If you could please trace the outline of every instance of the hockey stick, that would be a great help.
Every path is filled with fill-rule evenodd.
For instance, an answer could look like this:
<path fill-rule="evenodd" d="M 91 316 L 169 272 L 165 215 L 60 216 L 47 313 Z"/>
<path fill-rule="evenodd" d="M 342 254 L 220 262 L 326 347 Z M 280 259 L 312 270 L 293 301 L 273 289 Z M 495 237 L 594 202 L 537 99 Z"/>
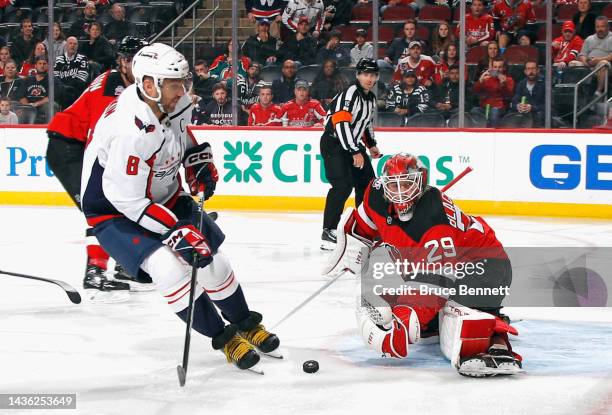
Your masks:
<path fill-rule="evenodd" d="M 194 249 L 190 290 L 189 302 L 186 325 L 186 329 L 184 347 L 182 365 L 177 365 L 177 370 L 180 386 L 183 387 L 186 381 L 186 375 L 189 357 L 191 333 L 193 319 L 194 299 L 197 277 L 197 251 Z M 203 221 L 203 215 L 206 214 L 203 207 L 204 201 L 204 194 L 199 194 L 198 210 L 200 214 L 197 229 L 201 229 Z"/>
<path fill-rule="evenodd" d="M 441 189 L 442 192 L 446 192 L 449 189 L 466 175 L 472 171 L 473 171 L 472 167 L 468 166 L 458 175 Z"/>
<path fill-rule="evenodd" d="M 56 285 L 62 288 L 66 293 L 68 297 L 72 303 L 77 304 L 81 303 L 81 297 L 79 293 L 72 286 L 65 282 L 57 280 L 39 277 L 17 273 L 9 272 L 0 270 L 0 274 L 3 274 L 11 276 L 30 279 L 40 281 L 51 283 Z"/>
<path fill-rule="evenodd" d="M 326 289 L 347 272 L 345 269 L 336 275 L 311 295 L 292 310 L 274 325 L 270 329 L 274 329 L 293 315 L 311 301 L 315 298 Z M 442 188 L 443 192 L 448 190 L 460 180 L 467 174 L 473 170 L 469 165 L 467 168 L 458 175 L 450 182 Z"/>
<path fill-rule="evenodd" d="M 321 293 L 326 289 L 347 272 L 345 269 L 336 275 L 328 281 L 321 287 L 291 311 L 275 324 L 271 328 L 271 330 L 274 329 L 302 308 Z"/>

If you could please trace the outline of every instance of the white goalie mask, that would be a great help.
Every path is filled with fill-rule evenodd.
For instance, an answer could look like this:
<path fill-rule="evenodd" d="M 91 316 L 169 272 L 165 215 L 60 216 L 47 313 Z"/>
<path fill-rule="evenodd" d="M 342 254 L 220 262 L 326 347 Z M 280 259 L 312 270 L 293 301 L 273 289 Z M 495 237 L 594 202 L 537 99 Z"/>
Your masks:
<path fill-rule="evenodd" d="M 154 43 L 139 50 L 135 55 L 132 61 L 132 70 L 136 85 L 141 94 L 150 100 L 155 101 L 162 112 L 166 112 L 161 104 L 161 98 L 162 94 L 161 87 L 164 79 L 181 79 L 184 81 L 183 86 L 185 93 L 190 89 L 191 75 L 188 62 L 183 55 L 170 46 L 160 43 Z M 143 86 L 143 81 L 145 77 L 151 77 L 157 91 L 157 97 L 153 97 L 147 94 Z"/>
<path fill-rule="evenodd" d="M 414 206 L 423 193 L 427 182 L 427 169 L 417 157 L 406 153 L 399 153 L 390 158 L 385 164 L 381 178 L 385 199 L 392 204 L 399 220 L 403 221 L 407 221 L 411 219 L 413 215 Z"/>

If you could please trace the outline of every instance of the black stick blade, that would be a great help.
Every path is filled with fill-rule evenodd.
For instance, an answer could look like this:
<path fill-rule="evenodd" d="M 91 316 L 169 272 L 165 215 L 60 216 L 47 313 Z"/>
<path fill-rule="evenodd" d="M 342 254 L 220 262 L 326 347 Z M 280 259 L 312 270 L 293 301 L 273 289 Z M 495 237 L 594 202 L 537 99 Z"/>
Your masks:
<path fill-rule="evenodd" d="M 186 373 L 182 365 L 178 365 L 177 367 L 177 371 L 180 385 L 182 387 L 185 385 L 186 381 Z"/>

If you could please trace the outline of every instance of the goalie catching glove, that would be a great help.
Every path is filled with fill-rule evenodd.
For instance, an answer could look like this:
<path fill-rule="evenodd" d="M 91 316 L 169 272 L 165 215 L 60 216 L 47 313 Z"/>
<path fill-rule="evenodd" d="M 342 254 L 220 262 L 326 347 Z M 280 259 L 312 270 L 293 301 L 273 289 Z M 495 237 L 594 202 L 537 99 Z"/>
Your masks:
<path fill-rule="evenodd" d="M 337 230 L 337 241 L 336 246 L 327 263 L 322 270 L 322 275 L 333 276 L 341 272 L 348 271 L 359 276 L 362 271 L 368 269 L 369 258 L 373 245 L 372 241 L 359 235 L 355 232 L 356 220 L 354 216 L 355 208 L 348 208 L 343 214 L 340 220 Z"/>
<path fill-rule="evenodd" d="M 203 192 L 205 200 L 209 199 L 214 193 L 218 179 L 218 173 L 213 161 L 212 151 L 209 143 L 205 142 L 186 150 L 183 162 L 185 168 L 186 180 L 193 195 Z"/>
<path fill-rule="evenodd" d="M 196 229 L 192 223 L 185 220 L 177 222 L 162 238 L 162 242 L 180 255 L 188 264 L 197 266 L 199 268 L 203 268 L 212 262 L 212 254 L 208 242 L 202 233 Z M 194 249 L 197 255 L 195 264 L 194 263 Z"/>

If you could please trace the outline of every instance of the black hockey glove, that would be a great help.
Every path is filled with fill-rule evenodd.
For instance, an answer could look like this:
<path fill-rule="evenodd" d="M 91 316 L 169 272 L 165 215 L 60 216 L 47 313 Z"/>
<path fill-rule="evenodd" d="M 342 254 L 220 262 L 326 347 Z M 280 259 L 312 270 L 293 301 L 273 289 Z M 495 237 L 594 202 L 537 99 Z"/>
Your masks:
<path fill-rule="evenodd" d="M 189 149 L 185 152 L 183 162 L 186 174 L 186 180 L 193 195 L 203 192 L 205 200 L 209 199 L 214 193 L 218 179 L 218 173 L 213 161 L 213 157 L 209 143 L 206 142 Z"/>

